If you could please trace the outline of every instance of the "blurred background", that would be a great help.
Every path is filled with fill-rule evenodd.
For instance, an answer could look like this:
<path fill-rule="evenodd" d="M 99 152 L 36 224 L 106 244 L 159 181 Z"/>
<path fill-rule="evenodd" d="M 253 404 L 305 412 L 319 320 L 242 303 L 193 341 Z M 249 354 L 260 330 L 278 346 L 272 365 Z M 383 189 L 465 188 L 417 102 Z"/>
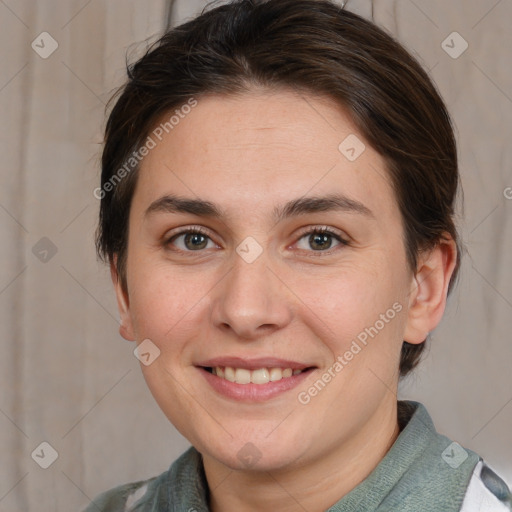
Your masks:
<path fill-rule="evenodd" d="M 108 270 L 96 260 L 93 240 L 99 201 L 92 195 L 99 182 L 99 162 L 106 101 L 125 78 L 125 59 L 134 60 L 165 28 L 181 22 L 201 11 L 208 2 L 196 0 L 44 0 L 0 0 L 0 107 L 1 111 L 0 268 L 0 512 L 82 510 L 97 493 L 121 483 L 149 478 L 164 471 L 189 445 L 163 416 L 146 387 L 131 345 L 118 335 L 118 315 Z M 510 484 L 512 480 L 512 146 L 511 0 L 349 0 L 345 7 L 371 19 L 397 37 L 429 71 L 451 111 L 457 131 L 466 210 L 459 223 L 466 247 L 461 277 L 441 326 L 433 333 L 429 349 L 420 368 L 400 386 L 399 397 L 424 402 L 439 431 L 480 454 Z"/>

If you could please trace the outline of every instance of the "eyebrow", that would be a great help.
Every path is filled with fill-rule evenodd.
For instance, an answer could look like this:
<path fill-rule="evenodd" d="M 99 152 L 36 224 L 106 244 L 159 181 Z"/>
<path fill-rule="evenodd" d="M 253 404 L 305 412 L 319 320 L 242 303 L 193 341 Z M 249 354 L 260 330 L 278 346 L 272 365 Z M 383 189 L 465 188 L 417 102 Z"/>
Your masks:
<path fill-rule="evenodd" d="M 329 195 L 318 197 L 303 197 L 292 200 L 278 207 L 274 208 L 272 217 L 277 223 L 290 217 L 320 212 L 337 211 L 360 214 L 368 217 L 374 219 L 375 217 L 371 210 L 358 200 L 352 199 L 342 194 L 329 194 Z M 186 213 L 206 217 L 220 219 L 227 216 L 223 209 L 210 201 L 181 197 L 174 195 L 166 195 L 152 202 L 145 212 L 145 217 L 157 212 L 166 213 Z"/>

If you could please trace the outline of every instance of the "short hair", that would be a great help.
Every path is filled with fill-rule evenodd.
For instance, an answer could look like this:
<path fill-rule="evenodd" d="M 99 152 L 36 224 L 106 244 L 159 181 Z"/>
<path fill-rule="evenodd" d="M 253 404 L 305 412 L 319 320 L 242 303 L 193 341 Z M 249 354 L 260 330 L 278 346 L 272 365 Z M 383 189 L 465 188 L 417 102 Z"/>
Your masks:
<path fill-rule="evenodd" d="M 436 247 L 449 234 L 459 248 L 459 240 L 454 220 L 454 208 L 459 181 L 456 143 L 449 114 L 434 84 L 417 60 L 395 39 L 373 23 L 327 0 L 237 0 L 203 10 L 199 16 L 166 32 L 137 62 L 127 66 L 128 80 L 112 99 L 116 101 L 107 120 L 102 158 L 101 201 L 96 243 L 98 254 L 103 260 L 112 262 L 117 255 L 117 272 L 122 285 L 126 290 L 126 261 L 129 214 L 140 162 L 132 157 L 164 114 L 206 94 L 226 95 L 246 93 L 255 87 L 274 89 L 287 88 L 304 93 L 326 96 L 343 106 L 364 138 L 383 158 L 403 221 L 404 247 L 411 270 L 416 272 L 419 252 Z M 412 344 L 403 341 L 399 369 L 402 377 L 418 364 L 426 343 Z M 457 262 L 448 288 L 451 292 L 460 264 L 460 250 L 457 250 Z M 121 169 L 125 169 L 122 180 L 115 179 Z"/>

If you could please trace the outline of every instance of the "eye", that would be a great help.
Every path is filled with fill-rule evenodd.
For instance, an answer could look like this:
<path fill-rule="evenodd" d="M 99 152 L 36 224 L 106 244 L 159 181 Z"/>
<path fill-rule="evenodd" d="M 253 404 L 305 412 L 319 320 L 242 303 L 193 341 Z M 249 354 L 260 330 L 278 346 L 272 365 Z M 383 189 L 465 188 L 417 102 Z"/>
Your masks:
<path fill-rule="evenodd" d="M 327 227 L 317 227 L 301 233 L 297 243 L 299 249 L 311 252 L 324 253 L 330 253 L 333 246 L 333 239 L 335 243 L 334 248 L 338 246 L 345 246 L 350 243 L 338 233 Z M 197 226 L 188 228 L 180 231 L 174 234 L 165 240 L 164 245 L 173 250 L 184 252 L 199 252 L 205 249 L 214 248 L 218 247 L 209 236 L 202 228 Z"/>
<path fill-rule="evenodd" d="M 341 245 L 345 246 L 349 244 L 349 242 L 343 238 L 340 234 L 326 227 L 317 227 L 302 233 L 297 243 L 300 244 L 302 240 L 304 240 L 303 247 L 298 248 L 302 250 L 310 250 L 309 248 L 313 249 L 314 252 L 331 252 L 327 251 L 333 247 L 333 238 L 337 243 L 334 247 Z"/>
<path fill-rule="evenodd" d="M 207 246 L 210 241 L 213 247 L 217 247 L 205 231 L 198 227 L 193 227 L 179 232 L 173 235 L 164 242 L 166 247 L 172 245 L 176 246 L 179 251 L 187 252 L 200 251 L 207 248 L 213 248 Z"/>

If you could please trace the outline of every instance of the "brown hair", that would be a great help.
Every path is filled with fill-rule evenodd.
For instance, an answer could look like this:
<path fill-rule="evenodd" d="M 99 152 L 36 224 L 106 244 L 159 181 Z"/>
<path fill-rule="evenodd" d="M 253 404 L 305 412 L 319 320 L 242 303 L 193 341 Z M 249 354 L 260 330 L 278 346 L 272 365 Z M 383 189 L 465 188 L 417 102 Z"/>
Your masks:
<path fill-rule="evenodd" d="M 415 271 L 419 252 L 436 246 L 448 234 L 458 243 L 457 231 L 453 221 L 455 200 L 459 181 L 456 145 L 449 115 L 434 85 L 420 65 L 399 43 L 374 24 L 326 0 L 237 0 L 205 11 L 198 17 L 169 31 L 136 62 L 128 67 L 128 80 L 122 89 L 107 121 L 102 163 L 100 216 L 96 242 L 99 255 L 111 261 L 116 254 L 119 277 L 126 290 L 126 261 L 129 210 L 137 179 L 138 161 L 132 157 L 163 115 L 204 94 L 230 94 L 247 92 L 251 86 L 286 87 L 332 98 L 349 111 L 359 131 L 385 160 L 403 220 L 405 249 L 411 270 Z M 414 345 L 403 341 L 399 373 L 406 376 L 417 364 L 426 343 Z M 450 283 L 450 291 L 457 275 L 460 259 L 458 250 L 456 268 Z"/>

